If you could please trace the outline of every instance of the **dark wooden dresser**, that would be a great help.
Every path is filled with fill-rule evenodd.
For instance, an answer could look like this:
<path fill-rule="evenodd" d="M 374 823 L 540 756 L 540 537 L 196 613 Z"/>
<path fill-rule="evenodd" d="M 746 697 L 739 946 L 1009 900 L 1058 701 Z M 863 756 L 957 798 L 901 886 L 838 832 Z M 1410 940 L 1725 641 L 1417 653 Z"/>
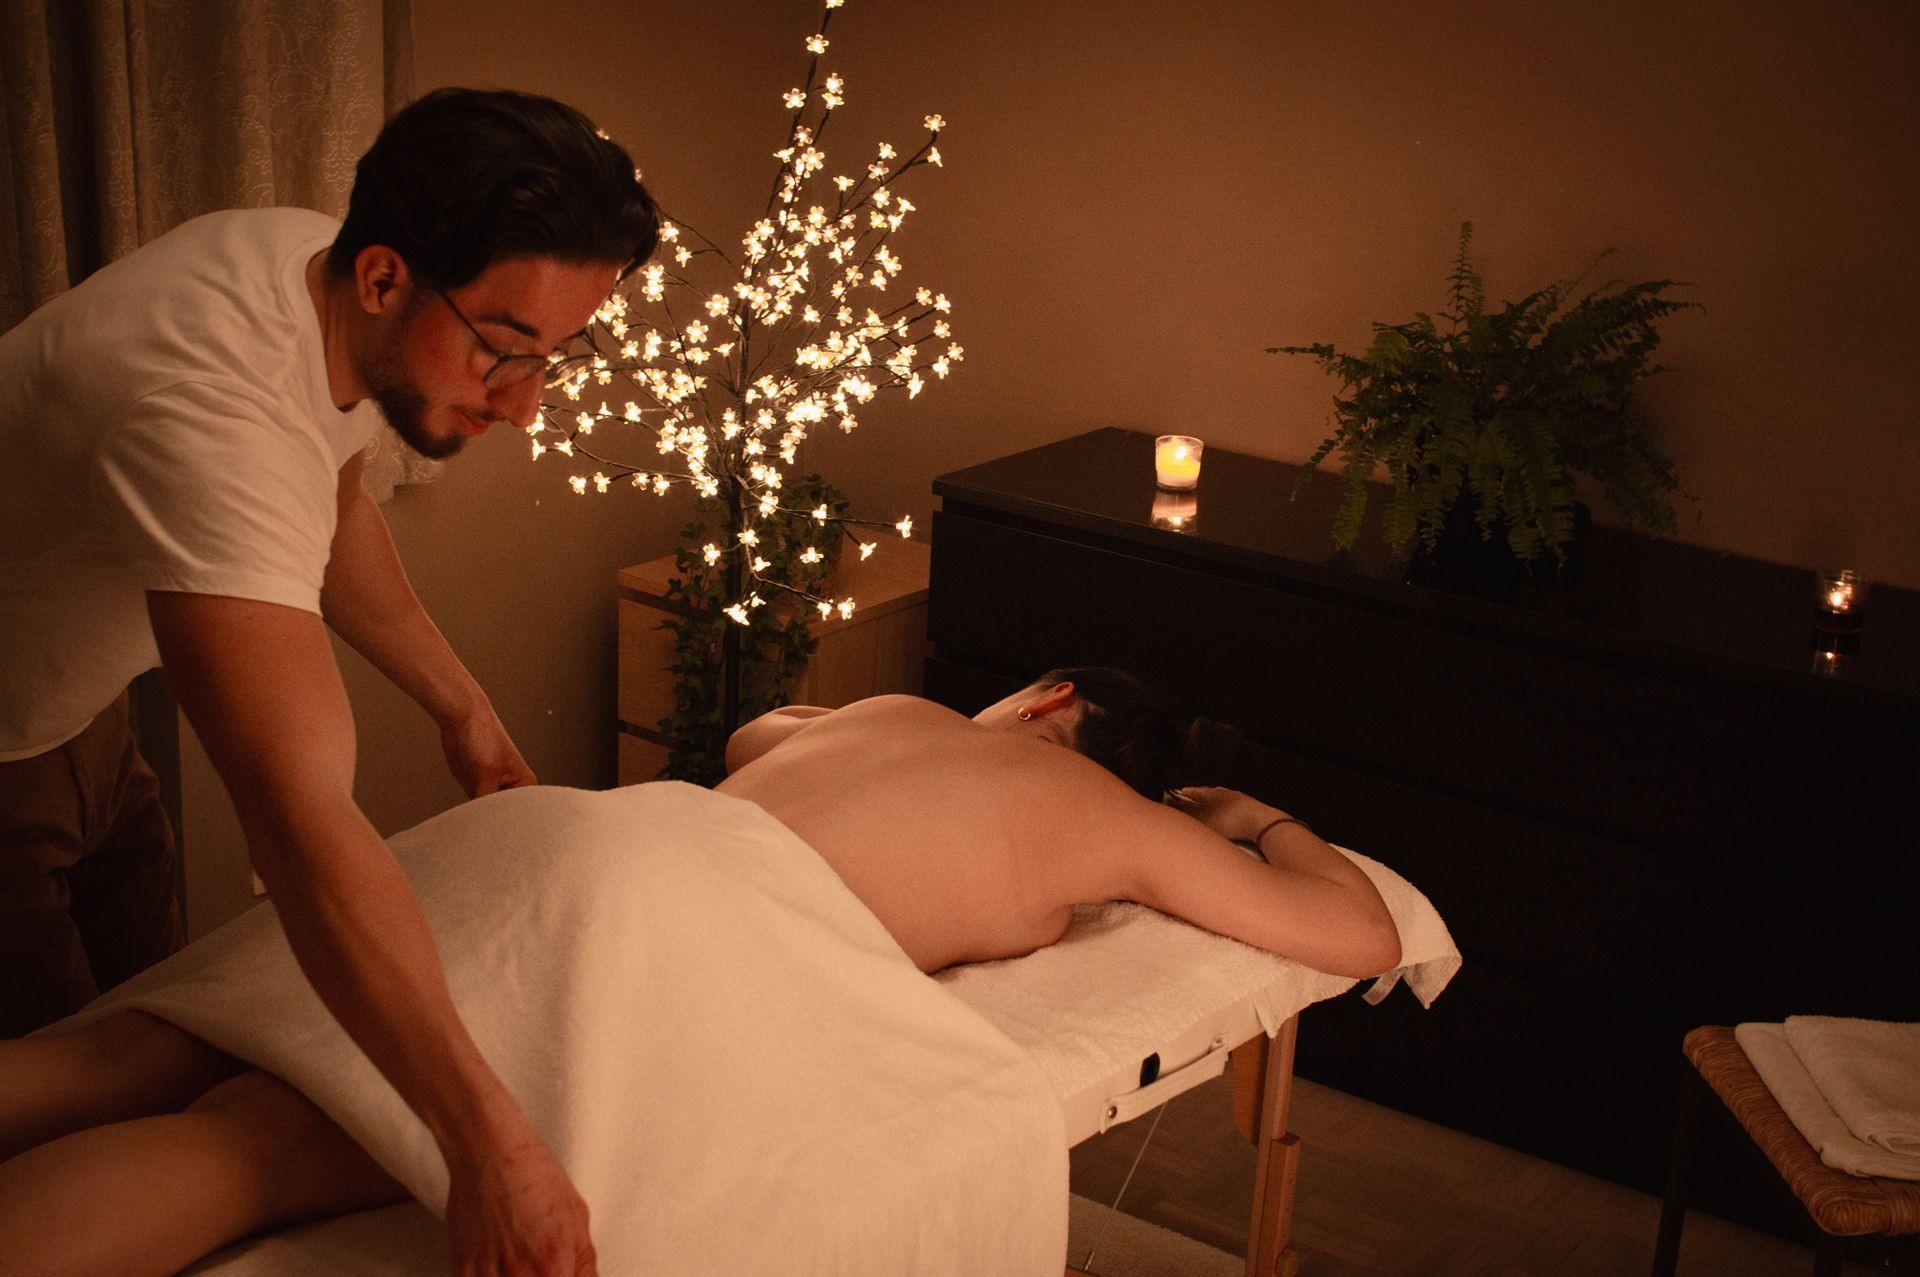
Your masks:
<path fill-rule="evenodd" d="M 1596 526 L 1587 540 L 1584 583 L 1517 604 L 1407 585 L 1370 522 L 1352 556 L 1331 557 L 1332 476 L 1290 501 L 1297 467 L 1208 448 L 1193 521 L 1178 531 L 1155 526 L 1152 437 L 1106 429 L 943 476 L 936 483 L 926 694 L 969 713 L 1056 664 L 1123 662 L 1248 738 L 1223 780 L 1301 816 L 1326 837 L 1383 859 L 1424 889 L 1450 924 L 1468 963 L 1432 1012 L 1401 995 L 1376 1008 L 1342 998 L 1304 1016 L 1298 1062 L 1303 1076 L 1573 1166 L 1657 1192 L 1662 1180 L 1687 1029 L 1812 1013 L 1920 1020 L 1920 594 L 1875 586 L 1857 651 L 1815 670 L 1811 572 Z"/>

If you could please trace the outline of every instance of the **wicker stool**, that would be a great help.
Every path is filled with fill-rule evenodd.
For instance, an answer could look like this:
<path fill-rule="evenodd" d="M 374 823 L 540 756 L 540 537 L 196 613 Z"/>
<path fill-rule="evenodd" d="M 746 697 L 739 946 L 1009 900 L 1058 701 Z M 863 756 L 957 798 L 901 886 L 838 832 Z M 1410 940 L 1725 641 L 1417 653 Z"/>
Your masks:
<path fill-rule="evenodd" d="M 1673 1277 L 1685 1215 L 1700 1111 L 1713 1106 L 1741 1135 L 1741 1141 L 1758 1160 L 1815 1242 L 1815 1277 L 1839 1277 L 1845 1239 L 1872 1236 L 1907 1239 L 1897 1247 L 1893 1272 L 1920 1272 L 1920 1250 L 1911 1243 L 1920 1230 L 1920 1182 L 1854 1176 L 1827 1166 L 1786 1115 L 1737 1042 L 1732 1027 L 1707 1026 L 1693 1030 L 1683 1041 L 1689 1066 L 1677 1124 L 1667 1190 L 1653 1266 L 1654 1277 Z"/>

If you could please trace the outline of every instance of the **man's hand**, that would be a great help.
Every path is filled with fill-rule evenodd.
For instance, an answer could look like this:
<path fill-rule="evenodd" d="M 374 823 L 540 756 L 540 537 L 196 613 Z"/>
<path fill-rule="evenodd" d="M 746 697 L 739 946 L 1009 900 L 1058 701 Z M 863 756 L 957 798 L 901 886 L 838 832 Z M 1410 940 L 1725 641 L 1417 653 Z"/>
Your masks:
<path fill-rule="evenodd" d="M 450 1185 L 447 1216 L 455 1277 L 596 1277 L 596 1257 L 590 1238 L 588 1208 L 553 1155 L 529 1127 L 519 1136 L 473 1157 L 449 1161 Z"/>
<path fill-rule="evenodd" d="M 490 704 L 483 701 L 470 711 L 441 725 L 442 746 L 452 774 L 470 797 L 481 797 L 502 789 L 538 784 L 537 779 L 514 745 Z"/>
<path fill-rule="evenodd" d="M 450 1216 L 460 1237 L 473 1239 L 460 1253 L 505 1256 L 490 1267 L 464 1266 L 465 1274 L 592 1273 L 584 1205 L 467 1033 L 449 994 L 432 935 L 399 864 L 353 801 L 355 742 L 350 708 L 320 617 L 283 605 L 227 597 L 156 591 L 147 596 L 154 636 L 177 696 L 234 801 L 252 859 L 274 900 L 290 947 L 321 1000 L 432 1133 L 451 1170 Z M 475 771 L 490 778 L 527 772 L 490 709 L 455 732 L 460 756 L 495 760 Z M 516 1264 L 518 1255 L 544 1255 L 550 1250 L 565 1257 L 565 1265 Z"/>

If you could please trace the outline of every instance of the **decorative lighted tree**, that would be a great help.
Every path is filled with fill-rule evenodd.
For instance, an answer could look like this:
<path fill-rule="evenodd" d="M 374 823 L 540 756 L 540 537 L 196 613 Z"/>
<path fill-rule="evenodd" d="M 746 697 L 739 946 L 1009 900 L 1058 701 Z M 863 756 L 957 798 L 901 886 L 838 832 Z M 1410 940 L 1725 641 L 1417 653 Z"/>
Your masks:
<path fill-rule="evenodd" d="M 830 593 L 825 569 L 845 537 L 866 557 L 876 550 L 868 530 L 889 528 L 910 537 L 912 523 L 857 519 L 790 475 L 810 430 L 826 424 L 851 433 L 876 395 L 897 390 L 912 398 L 964 357 L 950 336 L 948 298 L 923 287 L 907 292 L 890 241 L 916 209 L 895 187 L 913 168 L 939 164 L 940 115 L 926 116 L 926 139 L 905 158 L 883 141 L 863 171 L 830 175 L 819 141 L 846 98 L 842 76 L 822 73 L 830 19 L 845 0 L 825 0 L 816 32 L 805 40 L 805 82 L 781 96 L 790 117 L 765 211 L 741 239 L 737 255 L 671 217 L 662 221 L 660 254 L 611 296 L 590 325 L 583 348 L 555 364 L 542 413 L 529 430 L 534 458 L 555 455 L 577 463 L 571 484 L 576 493 L 608 493 L 618 484 L 665 496 L 684 486 L 720 528 L 681 554 L 691 603 L 712 602 L 733 623 L 722 627 L 723 731 L 741 721 L 741 633 L 770 628 L 791 650 L 809 615 L 851 617 L 856 601 Z M 619 459 L 601 448 L 608 427 L 650 431 L 657 455 L 644 463 Z"/>

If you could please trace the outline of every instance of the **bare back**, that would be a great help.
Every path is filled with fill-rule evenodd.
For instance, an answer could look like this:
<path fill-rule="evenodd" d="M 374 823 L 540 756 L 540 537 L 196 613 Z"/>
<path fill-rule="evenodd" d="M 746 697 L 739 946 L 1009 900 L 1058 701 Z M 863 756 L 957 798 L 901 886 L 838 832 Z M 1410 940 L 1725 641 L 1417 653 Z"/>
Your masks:
<path fill-rule="evenodd" d="M 883 695 L 793 725 L 785 739 L 718 785 L 719 791 L 757 803 L 818 851 L 925 972 L 956 963 L 1022 955 L 1060 939 L 1075 904 L 1110 899 L 1120 890 L 1111 864 L 1100 855 L 1101 829 L 1127 819 L 1129 806 L 1152 808 L 1103 769 L 1071 750 L 1036 739 L 988 729 L 953 711 L 916 697 Z"/>

